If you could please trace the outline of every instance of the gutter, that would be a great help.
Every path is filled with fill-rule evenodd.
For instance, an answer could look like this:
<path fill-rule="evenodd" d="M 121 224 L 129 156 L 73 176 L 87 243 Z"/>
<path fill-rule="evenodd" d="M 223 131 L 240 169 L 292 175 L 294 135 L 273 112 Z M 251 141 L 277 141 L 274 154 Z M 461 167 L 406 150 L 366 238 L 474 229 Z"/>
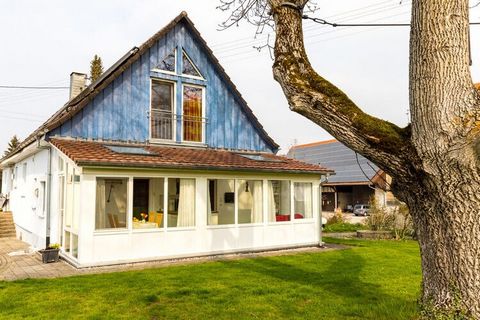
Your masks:
<path fill-rule="evenodd" d="M 296 170 L 290 169 L 290 170 L 253 168 L 246 167 L 242 168 L 236 167 L 223 167 L 209 166 L 187 165 L 171 165 L 173 164 L 166 165 L 152 164 L 144 163 L 146 164 L 124 163 L 116 163 L 96 161 L 74 161 L 77 166 L 90 168 L 101 167 L 122 168 L 139 169 L 143 168 L 152 169 L 181 169 L 200 170 L 223 171 L 259 172 L 278 173 L 308 174 L 323 175 L 327 175 L 335 174 L 331 171 L 327 170 Z"/>

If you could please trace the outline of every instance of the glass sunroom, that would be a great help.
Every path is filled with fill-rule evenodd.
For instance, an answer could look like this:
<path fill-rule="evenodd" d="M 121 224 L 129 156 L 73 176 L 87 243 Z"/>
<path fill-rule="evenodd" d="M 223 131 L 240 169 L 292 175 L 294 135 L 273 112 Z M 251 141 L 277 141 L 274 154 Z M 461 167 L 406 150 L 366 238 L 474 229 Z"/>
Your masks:
<path fill-rule="evenodd" d="M 247 159 L 233 152 L 195 149 L 188 149 L 189 159 L 194 158 L 196 168 L 182 163 L 182 169 L 161 163 L 174 161 L 170 157 L 178 156 L 178 148 L 158 147 L 145 148 L 150 154 L 125 157 L 121 152 L 115 152 L 108 146 L 95 142 L 54 140 L 69 156 L 59 152 L 59 162 L 64 161 L 65 171 L 59 171 L 59 195 L 64 201 L 59 204 L 63 232 L 62 247 L 63 255 L 78 267 L 170 258 L 315 245 L 320 242 L 319 204 L 320 180 L 326 169 L 313 165 L 304 164 L 304 169 L 299 169 L 296 161 L 282 158 L 282 162 L 272 162 Z M 225 168 L 213 167 L 204 159 L 219 158 L 225 159 Z M 88 147 L 91 157 L 99 160 L 82 159 L 82 148 Z M 207 170 L 198 170 L 199 165 L 209 166 Z M 230 161 L 235 162 L 235 167 L 228 167 Z M 136 162 L 126 165 L 134 157 Z M 119 167 L 117 157 L 123 161 Z M 296 170 L 291 169 L 294 163 Z"/>

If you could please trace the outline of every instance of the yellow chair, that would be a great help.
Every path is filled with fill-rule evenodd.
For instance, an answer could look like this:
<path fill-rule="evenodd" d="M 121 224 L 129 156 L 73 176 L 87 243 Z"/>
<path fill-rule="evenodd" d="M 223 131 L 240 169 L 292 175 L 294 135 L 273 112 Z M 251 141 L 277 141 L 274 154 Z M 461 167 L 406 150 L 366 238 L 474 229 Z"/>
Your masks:
<path fill-rule="evenodd" d="M 157 223 L 158 227 L 162 227 L 163 221 L 163 213 L 156 213 L 155 219 L 155 223 Z"/>
<path fill-rule="evenodd" d="M 156 213 L 152 212 L 148 214 L 148 222 L 155 222 L 155 214 Z"/>

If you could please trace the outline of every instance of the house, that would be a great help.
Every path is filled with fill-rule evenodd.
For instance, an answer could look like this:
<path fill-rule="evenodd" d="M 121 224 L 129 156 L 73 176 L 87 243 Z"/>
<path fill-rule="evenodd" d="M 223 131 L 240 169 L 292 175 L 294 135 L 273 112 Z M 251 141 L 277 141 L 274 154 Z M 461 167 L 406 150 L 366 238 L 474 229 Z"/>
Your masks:
<path fill-rule="evenodd" d="M 275 155 L 279 147 L 263 128 L 184 11 L 139 47 L 134 47 L 94 82 L 87 86 L 85 74 L 71 73 L 71 99 L 23 142 L 15 152 L 0 161 L 3 172 L 3 191 L 9 198 L 9 208 L 13 213 L 18 237 L 41 249 L 48 243 L 61 243 L 61 255 L 77 267 L 83 267 L 169 258 L 314 245 L 320 243 L 320 181 L 330 170 L 318 165 L 310 164 Z"/>
<path fill-rule="evenodd" d="M 293 146 L 286 155 L 291 158 L 328 167 L 335 171 L 335 175 L 329 176 L 327 181 L 322 184 L 322 209 L 325 211 L 333 211 L 337 209 L 344 211 L 352 211 L 354 204 L 367 204 L 373 196 L 379 204 L 385 206 L 397 206 L 398 202 L 390 191 L 388 191 L 391 181 L 391 177 L 381 170 L 376 165 L 336 140 L 334 139 L 306 144 Z"/>

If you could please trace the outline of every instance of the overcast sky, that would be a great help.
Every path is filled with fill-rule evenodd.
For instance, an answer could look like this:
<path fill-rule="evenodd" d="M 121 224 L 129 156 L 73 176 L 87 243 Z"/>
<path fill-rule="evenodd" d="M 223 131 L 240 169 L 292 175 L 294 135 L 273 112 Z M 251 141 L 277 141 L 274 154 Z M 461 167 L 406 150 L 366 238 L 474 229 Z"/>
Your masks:
<path fill-rule="evenodd" d="M 258 52 L 251 46 L 264 44 L 266 35 L 254 40 L 254 29 L 246 24 L 223 31 L 218 31 L 218 25 L 227 15 L 216 9 L 219 0 L 143 0 L 61 1 L 18 0 L 0 2 L 0 33 L 2 46 L 0 52 L 0 85 L 29 86 L 68 86 L 71 71 L 88 72 L 90 61 L 94 54 L 101 55 L 106 69 L 133 47 L 141 44 L 183 10 L 187 11 L 196 26 L 269 134 L 280 144 L 284 154 L 294 142 L 305 143 L 331 138 L 326 132 L 305 118 L 290 111 L 279 85 L 273 80 L 271 69 L 272 62 L 267 51 Z M 334 28 L 306 22 L 305 27 L 306 46 L 311 62 L 319 73 L 342 89 L 365 111 L 403 126 L 408 123 L 408 27 L 374 28 Z M 0 89 L 0 150 L 4 150 L 11 136 L 17 134 L 22 140 L 66 102 L 69 90 L 26 90 Z M 314 15 L 335 22 L 363 22 L 408 23 L 410 16 L 410 0 L 387 0 L 318 0 L 319 9 Z M 480 82 L 480 26 L 473 26 L 471 31 L 473 59 L 472 73 L 474 81 Z M 480 6 L 471 10 L 471 21 L 480 21 Z"/>

